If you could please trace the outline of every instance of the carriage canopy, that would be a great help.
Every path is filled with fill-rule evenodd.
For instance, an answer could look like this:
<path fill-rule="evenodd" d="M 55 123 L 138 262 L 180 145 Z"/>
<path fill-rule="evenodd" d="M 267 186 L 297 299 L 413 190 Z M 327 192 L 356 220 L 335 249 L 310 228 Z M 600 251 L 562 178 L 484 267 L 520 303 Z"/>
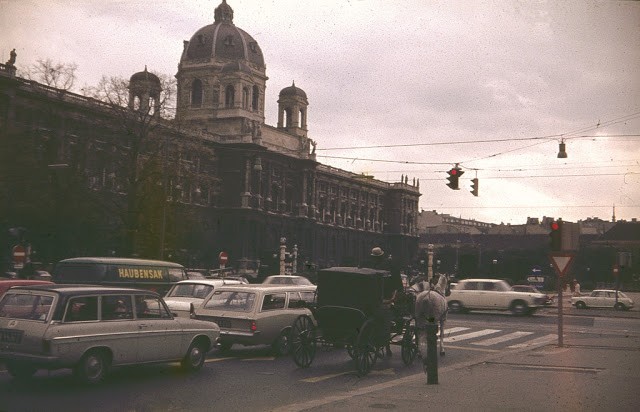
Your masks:
<path fill-rule="evenodd" d="M 368 268 L 346 267 L 332 267 L 318 271 L 317 307 L 330 306 L 341 306 L 359 309 L 369 315 L 381 306 L 385 295 L 385 290 L 389 289 L 391 276 L 389 271 Z"/>

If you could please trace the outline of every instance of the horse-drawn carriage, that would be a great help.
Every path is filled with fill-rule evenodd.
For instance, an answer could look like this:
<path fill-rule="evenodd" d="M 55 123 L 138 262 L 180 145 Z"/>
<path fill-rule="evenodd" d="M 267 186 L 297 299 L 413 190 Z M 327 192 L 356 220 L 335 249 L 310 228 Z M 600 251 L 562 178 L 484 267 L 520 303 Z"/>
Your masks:
<path fill-rule="evenodd" d="M 418 350 L 416 342 L 413 315 L 415 295 L 398 293 L 393 304 L 388 303 L 387 298 L 394 282 L 389 271 L 375 269 L 348 267 L 335 267 L 318 271 L 316 304 L 309 306 L 312 316 L 302 314 L 293 322 L 291 335 L 292 355 L 295 362 L 299 367 L 308 367 L 314 360 L 317 345 L 330 345 L 336 347 L 345 347 L 353 360 L 360 375 L 366 375 L 390 345 L 400 345 L 402 361 L 407 365 L 411 364 L 415 358 Z"/>

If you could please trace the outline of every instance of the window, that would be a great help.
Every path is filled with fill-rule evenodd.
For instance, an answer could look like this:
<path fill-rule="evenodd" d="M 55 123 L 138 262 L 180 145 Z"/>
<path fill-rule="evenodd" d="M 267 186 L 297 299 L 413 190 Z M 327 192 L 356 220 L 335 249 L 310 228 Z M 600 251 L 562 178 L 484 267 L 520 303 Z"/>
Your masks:
<path fill-rule="evenodd" d="M 479 286 L 478 282 L 466 282 L 458 286 L 462 286 L 463 287 L 459 289 L 468 290 L 478 290 L 479 288 Z"/>
<path fill-rule="evenodd" d="M 7 292 L 0 302 L 0 316 L 10 318 L 32 320 L 46 320 L 50 312 L 53 300 L 52 296 L 24 294 L 15 294 Z"/>
<path fill-rule="evenodd" d="M 265 294 L 263 298 L 262 310 L 264 311 L 267 310 L 284 309 L 286 300 L 285 299 L 285 293 Z"/>
<path fill-rule="evenodd" d="M 98 299 L 95 295 L 91 297 L 78 297 L 69 299 L 65 315 L 64 322 L 94 321 L 98 320 Z"/>
<path fill-rule="evenodd" d="M 212 296 L 205 304 L 204 308 L 208 309 L 244 312 L 249 312 L 253 307 L 255 299 L 255 293 L 247 292 L 225 291 L 215 291 Z"/>
<path fill-rule="evenodd" d="M 245 87 L 242 91 L 242 107 L 245 109 L 249 109 L 249 89 Z"/>
<path fill-rule="evenodd" d="M 103 296 L 101 301 L 102 317 L 103 320 L 133 319 L 132 301 L 130 295 L 116 295 L 112 296 Z"/>
<path fill-rule="evenodd" d="M 225 90 L 225 107 L 230 108 L 234 106 L 235 102 L 235 89 L 232 85 L 228 85 Z"/>
<path fill-rule="evenodd" d="M 258 109 L 260 93 L 259 89 L 257 86 L 253 86 L 252 101 L 252 110 L 257 111 Z"/>
<path fill-rule="evenodd" d="M 200 107 L 202 105 L 203 99 L 203 88 L 202 81 L 198 79 L 195 79 L 192 84 L 191 98 L 191 102 L 192 106 L 196 107 Z"/>
<path fill-rule="evenodd" d="M 288 292 L 289 304 L 288 308 L 299 308 L 304 307 L 309 304 L 315 303 L 315 292 Z"/>
<path fill-rule="evenodd" d="M 137 318 L 142 319 L 166 319 L 172 317 L 169 313 L 166 308 L 159 299 L 153 296 L 149 295 L 142 296 L 136 296 L 136 314 Z"/>

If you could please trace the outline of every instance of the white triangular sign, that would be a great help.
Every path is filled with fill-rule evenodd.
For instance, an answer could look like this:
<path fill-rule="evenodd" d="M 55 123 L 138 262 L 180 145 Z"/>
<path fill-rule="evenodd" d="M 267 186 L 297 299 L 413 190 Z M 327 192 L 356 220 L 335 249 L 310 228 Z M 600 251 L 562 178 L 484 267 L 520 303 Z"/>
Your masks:
<path fill-rule="evenodd" d="M 558 271 L 561 275 L 564 275 L 567 268 L 571 262 L 573 258 L 573 256 L 568 256 L 564 255 L 566 256 L 551 256 L 554 265 Z"/>

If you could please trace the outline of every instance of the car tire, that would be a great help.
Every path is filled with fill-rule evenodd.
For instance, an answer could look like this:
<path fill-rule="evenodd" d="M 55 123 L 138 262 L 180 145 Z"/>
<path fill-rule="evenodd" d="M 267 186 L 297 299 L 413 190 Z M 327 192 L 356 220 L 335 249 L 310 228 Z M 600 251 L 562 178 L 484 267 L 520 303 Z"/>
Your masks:
<path fill-rule="evenodd" d="M 576 309 L 584 309 L 586 308 L 586 304 L 582 301 L 577 301 L 575 304 Z"/>
<path fill-rule="evenodd" d="M 74 368 L 74 375 L 83 382 L 91 385 L 100 383 L 107 374 L 110 364 L 109 358 L 103 350 L 91 350 L 85 354 Z"/>
<path fill-rule="evenodd" d="M 6 368 L 9 374 L 14 378 L 20 380 L 26 380 L 32 377 L 36 372 L 37 368 L 27 364 L 16 362 L 6 362 Z"/>
<path fill-rule="evenodd" d="M 196 341 L 192 342 L 186 354 L 181 363 L 181 365 L 186 371 L 193 372 L 201 369 L 205 361 L 207 350 L 207 346 L 201 339 Z"/>
<path fill-rule="evenodd" d="M 623 303 L 619 302 L 614 305 L 614 309 L 620 311 L 626 310 L 626 306 Z"/>
<path fill-rule="evenodd" d="M 461 313 L 464 311 L 464 307 L 461 302 L 457 301 L 452 301 L 448 302 L 448 308 L 450 312 L 455 313 Z"/>
<path fill-rule="evenodd" d="M 525 315 L 529 313 L 529 308 L 526 302 L 519 300 L 512 302 L 511 306 L 510 307 L 510 311 L 515 315 L 520 316 Z"/>
<path fill-rule="evenodd" d="M 272 347 L 273 351 L 276 356 L 285 356 L 290 354 L 292 346 L 291 343 L 291 330 L 285 330 L 280 333 L 277 339 L 273 342 Z"/>

